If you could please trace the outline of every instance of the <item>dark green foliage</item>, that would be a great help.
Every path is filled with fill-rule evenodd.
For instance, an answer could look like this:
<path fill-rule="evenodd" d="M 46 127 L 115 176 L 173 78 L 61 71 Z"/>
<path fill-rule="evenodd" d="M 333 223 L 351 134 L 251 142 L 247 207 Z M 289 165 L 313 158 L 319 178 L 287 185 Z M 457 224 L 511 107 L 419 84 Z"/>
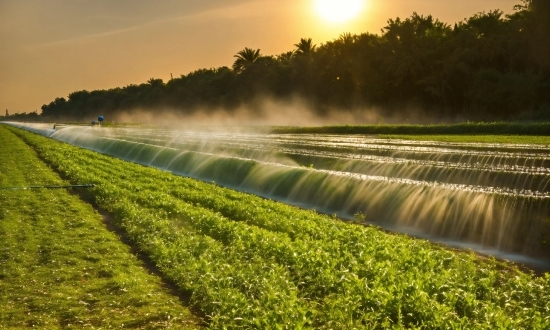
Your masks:
<path fill-rule="evenodd" d="M 414 13 L 406 19 L 390 19 L 380 35 L 366 33 L 358 35 L 344 34 L 337 39 L 315 46 L 310 38 L 302 38 L 294 50 L 275 56 L 262 56 L 259 49 L 246 48 L 237 53 L 233 68 L 201 69 L 171 80 L 165 84 L 159 79 L 150 79 L 147 83 L 106 90 L 73 92 L 67 100 L 60 98 L 42 107 L 43 116 L 53 119 L 80 119 L 92 117 L 98 111 L 111 118 L 120 112 L 134 109 L 163 108 L 174 109 L 182 114 L 190 114 L 198 108 L 224 108 L 230 110 L 244 104 L 250 104 L 262 96 L 281 98 L 301 96 L 321 115 L 334 107 L 344 111 L 373 106 L 384 109 L 380 115 L 406 117 L 408 107 L 423 109 L 424 114 L 435 121 L 457 118 L 479 120 L 537 119 L 545 116 L 545 109 L 550 103 L 550 8 L 548 0 L 525 0 L 515 8 L 515 13 L 506 16 L 499 10 L 480 13 L 451 26 L 432 17 Z"/>
<path fill-rule="evenodd" d="M 476 72 L 470 91 L 466 94 L 466 98 L 476 105 L 476 109 L 492 117 L 507 117 L 515 112 L 519 109 L 536 109 L 537 105 L 537 100 L 542 100 L 544 94 L 550 90 L 550 86 L 544 82 L 541 74 L 535 74 L 528 72 L 519 73 L 515 72 L 502 73 L 494 69 L 484 69 Z"/>

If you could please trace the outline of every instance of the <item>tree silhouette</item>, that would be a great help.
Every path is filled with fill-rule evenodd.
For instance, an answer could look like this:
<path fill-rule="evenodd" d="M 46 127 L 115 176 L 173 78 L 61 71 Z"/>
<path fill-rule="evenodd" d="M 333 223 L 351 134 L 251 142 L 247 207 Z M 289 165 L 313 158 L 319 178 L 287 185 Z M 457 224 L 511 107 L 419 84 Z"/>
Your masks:
<path fill-rule="evenodd" d="M 513 14 L 505 15 L 499 10 L 480 13 L 450 26 L 429 15 L 425 16 L 414 13 L 406 19 L 395 18 L 388 20 L 387 26 L 378 34 L 358 34 L 344 33 L 334 40 L 315 46 L 310 38 L 302 38 L 290 51 L 274 56 L 262 56 L 259 49 L 246 48 L 236 54 L 233 68 L 200 69 L 164 83 L 161 79 L 151 78 L 145 83 L 106 90 L 80 91 L 69 94 L 68 100 L 60 98 L 42 106 L 42 117 L 52 120 L 59 118 L 74 119 L 90 117 L 100 110 L 105 115 L 112 117 L 118 113 L 138 108 L 150 109 L 168 107 L 187 115 L 199 109 L 223 108 L 229 110 L 254 101 L 264 95 L 283 99 L 296 96 L 304 99 L 320 114 L 332 107 L 352 112 L 356 107 L 373 106 L 383 109 L 382 116 L 407 115 L 403 109 L 417 107 L 435 120 L 451 118 L 478 120 L 528 119 L 524 114 L 541 114 L 531 118 L 550 118 L 550 42 L 550 0 L 519 0 Z"/>
<path fill-rule="evenodd" d="M 291 62 L 296 53 L 295 51 L 290 51 L 277 55 L 276 54 L 276 58 L 279 62 L 287 64 Z"/>
<path fill-rule="evenodd" d="M 312 39 L 310 38 L 306 39 L 302 38 L 298 44 L 293 44 L 296 48 L 295 52 L 297 53 L 295 54 L 308 54 L 314 52 L 316 48 L 316 45 L 312 45 Z"/>
<path fill-rule="evenodd" d="M 245 48 L 244 50 L 240 51 L 235 55 L 233 56 L 237 58 L 232 66 L 235 71 L 239 72 L 243 70 L 249 65 L 257 60 L 260 56 L 260 49 L 254 50 L 250 48 L 246 47 Z"/>
<path fill-rule="evenodd" d="M 147 82 L 150 86 L 155 87 L 162 87 L 164 84 L 163 80 L 159 78 L 150 78 Z"/>
<path fill-rule="evenodd" d="M 351 33 L 348 32 L 341 34 L 337 40 L 345 44 L 349 44 L 353 43 L 357 40 L 358 36 L 356 35 L 352 35 Z"/>

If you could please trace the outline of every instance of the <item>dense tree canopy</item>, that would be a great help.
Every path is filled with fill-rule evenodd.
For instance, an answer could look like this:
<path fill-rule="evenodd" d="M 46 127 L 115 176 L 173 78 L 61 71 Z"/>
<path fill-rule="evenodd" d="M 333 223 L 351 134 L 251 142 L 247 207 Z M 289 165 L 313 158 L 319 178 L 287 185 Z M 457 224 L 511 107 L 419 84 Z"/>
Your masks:
<path fill-rule="evenodd" d="M 230 110 L 264 96 L 279 98 L 299 96 L 307 100 L 320 115 L 330 108 L 347 109 L 375 106 L 385 110 L 388 115 L 397 114 L 411 107 L 422 109 L 433 118 L 502 119 L 550 117 L 550 0 L 523 0 L 515 9 L 513 14 L 504 16 L 500 10 L 480 13 L 451 26 L 431 16 L 425 16 L 414 13 L 406 19 L 390 19 L 380 35 L 366 33 L 358 35 L 344 33 L 337 39 L 315 46 L 310 38 L 300 40 L 293 50 L 276 56 L 262 56 L 259 50 L 247 48 L 237 53 L 233 68 L 224 67 L 198 70 L 166 82 L 152 78 L 146 83 L 107 90 L 77 91 L 69 94 L 68 99 L 58 98 L 42 107 L 42 117 L 82 119 L 95 117 L 99 112 L 110 117 L 124 110 L 168 108 L 187 114 L 200 109 L 224 108 Z"/>

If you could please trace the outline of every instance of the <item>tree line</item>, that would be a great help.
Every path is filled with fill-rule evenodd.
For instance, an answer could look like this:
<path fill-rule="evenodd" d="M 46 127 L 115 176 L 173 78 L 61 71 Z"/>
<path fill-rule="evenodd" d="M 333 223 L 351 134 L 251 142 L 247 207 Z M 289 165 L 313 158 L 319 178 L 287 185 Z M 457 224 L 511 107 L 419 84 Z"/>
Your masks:
<path fill-rule="evenodd" d="M 298 96 L 306 100 L 320 116 L 334 108 L 344 111 L 374 106 L 385 110 L 383 114 L 396 115 L 415 106 L 434 118 L 459 118 L 477 120 L 550 119 L 550 0 L 523 0 L 509 16 L 498 10 L 479 13 L 451 26 L 431 16 L 425 16 L 414 13 L 406 19 L 389 19 L 380 34 L 343 34 L 337 39 L 318 45 L 309 38 L 302 38 L 290 51 L 276 55 L 263 55 L 260 49 L 246 48 L 236 54 L 233 66 L 198 70 L 167 81 L 151 78 L 145 83 L 105 90 L 77 91 L 42 106 L 41 117 L 51 119 L 77 119 L 94 118 L 100 112 L 108 118 L 131 109 L 172 109 L 184 114 L 221 108 L 229 111 L 254 102 L 264 96 L 280 99 Z"/>

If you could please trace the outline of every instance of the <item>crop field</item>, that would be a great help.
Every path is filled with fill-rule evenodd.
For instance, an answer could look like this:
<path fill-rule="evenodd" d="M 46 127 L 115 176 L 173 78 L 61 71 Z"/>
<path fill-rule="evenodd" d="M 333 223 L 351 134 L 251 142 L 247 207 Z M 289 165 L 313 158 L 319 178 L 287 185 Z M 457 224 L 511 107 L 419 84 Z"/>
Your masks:
<path fill-rule="evenodd" d="M 505 173 L 515 173 L 514 157 L 523 157 L 524 174 L 536 175 L 535 166 L 544 167 L 546 150 L 539 146 L 475 146 L 461 155 L 448 145 L 403 143 L 376 147 L 383 142 L 378 140 L 369 147 L 355 149 L 359 141 L 335 140 L 330 137 L 270 136 L 270 143 L 262 143 L 259 136 L 251 136 L 245 148 L 245 137 L 209 134 L 207 139 L 196 134 L 174 136 L 172 132 L 133 130 L 77 132 L 67 127 L 53 133 L 45 130 L 39 132 L 72 143 L 151 165 L 182 174 L 187 166 L 201 164 L 192 174 L 196 177 L 210 175 L 216 184 L 202 182 L 86 150 L 14 128 L 10 128 L 54 168 L 74 183 L 94 183 L 89 195 L 100 207 L 112 214 L 113 220 L 180 290 L 191 294 L 191 303 L 203 312 L 210 328 L 328 328 L 339 329 L 362 328 L 548 328 L 550 324 L 550 274 L 537 276 L 519 271 L 511 265 L 465 252 L 456 252 L 422 239 L 387 233 L 376 227 L 343 222 L 334 217 L 226 188 L 222 184 L 309 207 L 322 207 L 340 215 L 351 215 L 360 220 L 384 222 L 383 212 L 375 209 L 366 201 L 351 198 L 355 186 L 364 183 L 362 193 L 375 189 L 404 203 L 419 190 L 426 195 L 427 213 L 417 212 L 414 204 L 409 207 L 415 217 L 436 217 L 439 213 L 429 209 L 429 200 L 445 193 L 457 203 L 480 202 L 470 206 L 483 207 L 485 216 L 498 211 L 501 204 L 520 215 L 527 211 L 542 218 L 547 209 L 545 189 L 522 191 L 509 180 L 510 187 L 483 189 L 481 185 L 471 186 L 407 178 L 393 178 L 345 171 L 334 159 L 345 159 L 367 165 L 395 153 L 422 156 L 410 162 L 436 169 L 435 149 L 450 151 L 438 154 L 449 162 L 456 157 L 481 159 L 493 151 L 491 162 Z M 517 228 L 535 237 L 545 230 L 544 221 L 532 223 L 522 218 Z M 528 251 L 517 236 L 516 241 L 499 248 Z M 308 180 L 319 185 L 301 192 L 296 185 Z M 315 204 L 315 189 L 324 198 L 333 198 L 326 204 Z M 484 244 L 496 247 L 505 240 L 487 237 Z M 545 249 L 541 235 L 538 247 L 530 250 L 534 256 Z M 297 145 L 306 152 L 293 154 L 284 150 Z M 461 220 L 460 205 L 454 207 L 454 220 Z M 454 234 L 452 229 L 431 235 L 442 237 Z M 384 195 L 378 201 L 380 209 L 386 203 Z M 468 215 L 475 216 L 476 210 L 470 210 Z M 348 193 L 339 190 L 343 184 Z"/>
<path fill-rule="evenodd" d="M 389 124 L 361 125 L 330 126 L 308 127 L 276 127 L 271 130 L 272 133 L 288 133 L 333 134 L 416 134 L 420 135 L 424 134 L 439 134 L 443 135 L 447 134 L 472 135 L 525 135 L 550 136 L 550 122 L 533 122 L 529 123 L 513 122 L 463 122 L 465 123 L 445 124 L 431 124 L 427 125 L 413 124 L 399 124 L 395 125 Z"/>
<path fill-rule="evenodd" d="M 516 143 L 498 143 L 485 136 L 483 143 L 449 142 L 379 138 L 358 135 L 274 134 L 254 134 L 211 132 L 189 132 L 159 129 L 70 127 L 54 130 L 49 126 L 31 126 L 26 128 L 56 139 L 123 159 L 224 186 L 347 219 L 363 220 L 389 230 L 402 232 L 459 247 L 471 248 L 479 252 L 548 268 L 550 229 L 550 147 L 542 142 L 544 138 L 516 137 Z"/>
<path fill-rule="evenodd" d="M 509 144 L 532 145 L 550 146 L 550 136 L 515 135 L 439 135 L 386 135 L 380 134 L 377 138 L 388 139 L 410 140 L 423 141 L 433 141 L 457 143 L 475 143 L 498 144 Z"/>
<path fill-rule="evenodd" d="M 43 329 L 119 328 L 123 327 L 136 328 L 174 327 L 198 328 L 200 321 L 182 306 L 177 296 L 170 294 L 157 276 L 150 275 L 139 261 L 120 240 L 118 236 L 104 227 L 102 218 L 90 206 L 65 190 L 35 189 L 0 189 L 0 329 L 18 329 L 32 327 Z M 0 187 L 23 187 L 41 185 L 60 185 L 67 184 L 37 157 L 36 153 L 1 124 L 0 129 Z"/>

